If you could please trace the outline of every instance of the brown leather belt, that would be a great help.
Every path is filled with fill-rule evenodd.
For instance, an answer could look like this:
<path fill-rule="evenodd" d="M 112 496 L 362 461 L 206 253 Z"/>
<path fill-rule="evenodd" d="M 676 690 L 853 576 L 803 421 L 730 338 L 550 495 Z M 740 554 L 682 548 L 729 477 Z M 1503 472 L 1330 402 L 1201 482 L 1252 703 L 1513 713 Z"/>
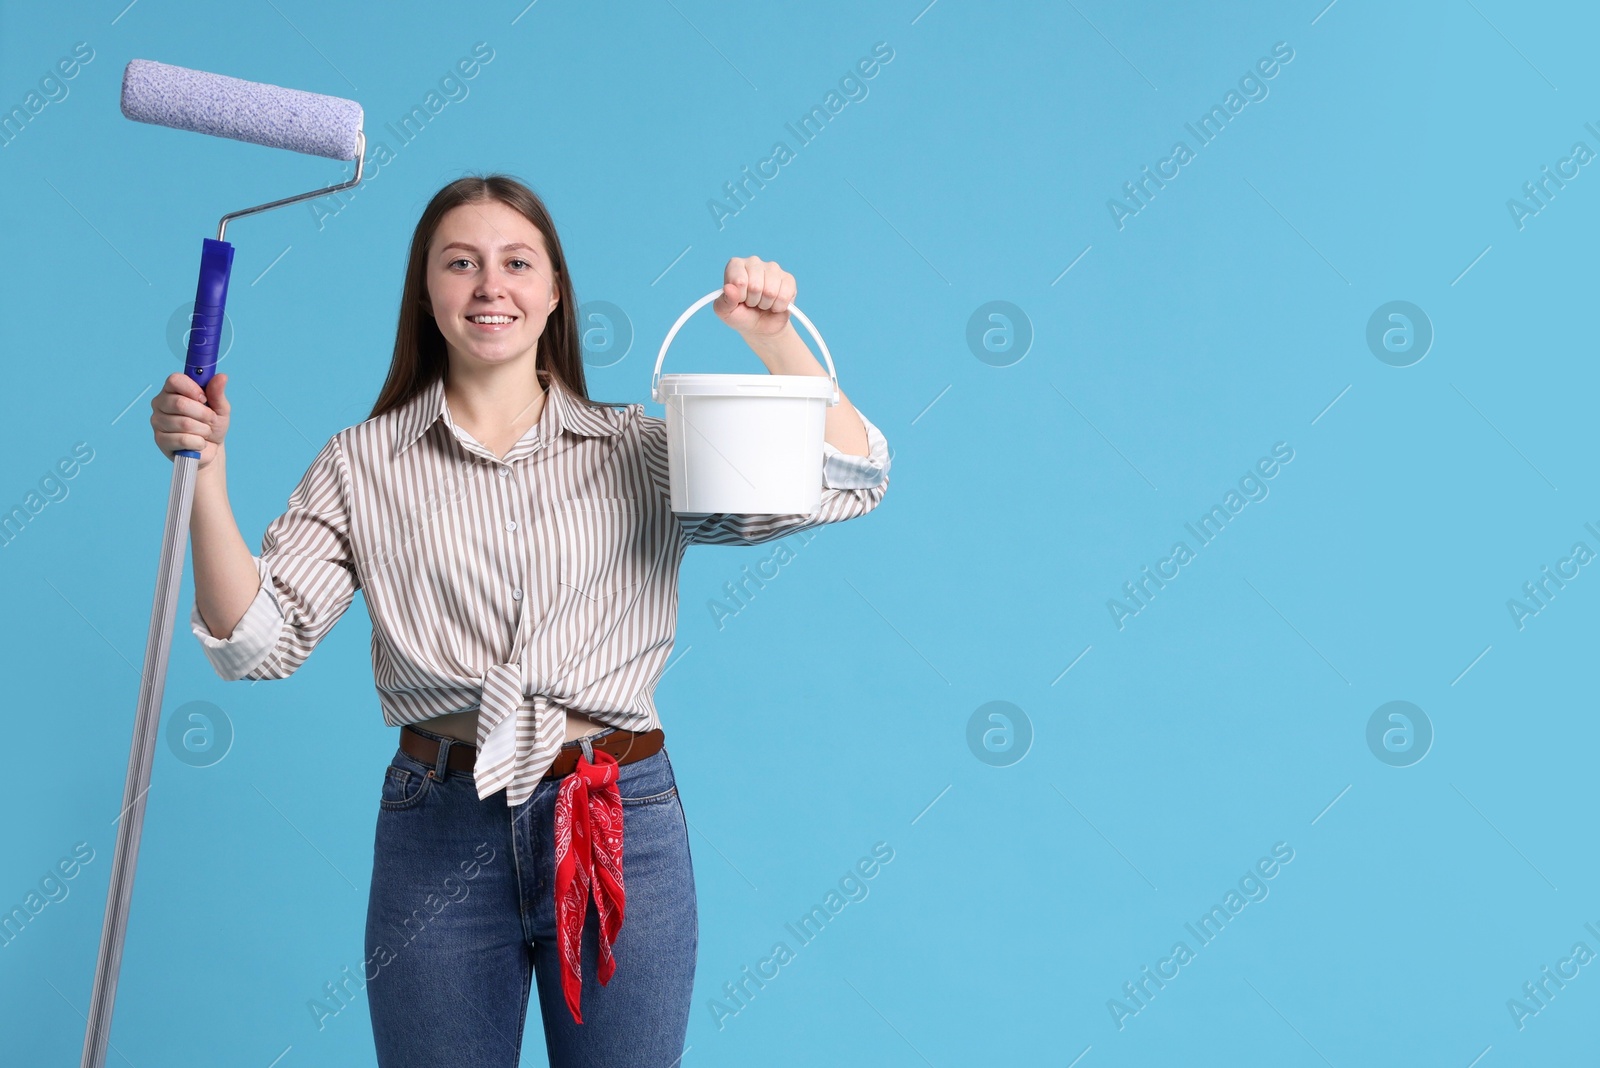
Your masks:
<path fill-rule="evenodd" d="M 590 742 L 592 749 L 605 752 L 615 758 L 620 766 L 654 755 L 664 746 L 664 731 L 659 728 L 644 732 L 634 732 L 619 728 L 603 735 L 593 736 Z M 401 729 L 400 748 L 409 755 L 430 766 L 437 763 L 439 743 L 411 729 L 409 725 Z M 574 771 L 581 752 L 580 741 L 574 740 L 563 744 L 543 780 L 561 779 Z M 475 746 L 464 742 L 451 741 L 446 766 L 451 771 L 473 771 L 478 751 Z"/>

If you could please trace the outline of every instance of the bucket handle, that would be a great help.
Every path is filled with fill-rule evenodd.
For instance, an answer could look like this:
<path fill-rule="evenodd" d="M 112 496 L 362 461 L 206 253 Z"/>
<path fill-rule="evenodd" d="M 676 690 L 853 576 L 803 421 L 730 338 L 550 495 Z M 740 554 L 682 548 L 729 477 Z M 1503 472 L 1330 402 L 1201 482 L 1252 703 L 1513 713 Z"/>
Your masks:
<path fill-rule="evenodd" d="M 660 391 L 661 367 L 670 344 L 680 329 L 693 314 L 723 293 L 720 288 L 703 296 L 682 313 L 668 332 L 660 348 L 651 381 L 651 395 L 654 402 L 663 403 Z M 840 399 L 836 371 L 826 344 L 812 323 L 792 302 L 787 310 L 804 326 L 816 343 L 827 365 L 832 386 L 832 394 L 828 401 L 829 406 L 836 405 Z"/>

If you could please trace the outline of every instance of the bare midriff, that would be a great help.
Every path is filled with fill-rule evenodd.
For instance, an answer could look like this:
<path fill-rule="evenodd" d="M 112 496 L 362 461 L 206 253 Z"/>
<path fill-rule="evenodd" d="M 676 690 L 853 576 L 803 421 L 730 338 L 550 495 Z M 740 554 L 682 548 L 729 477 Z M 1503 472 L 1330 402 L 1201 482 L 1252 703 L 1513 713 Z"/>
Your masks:
<path fill-rule="evenodd" d="M 434 733 L 476 745 L 478 709 L 465 712 L 452 713 L 419 722 L 417 726 Z M 569 741 L 607 729 L 608 725 L 600 722 L 582 713 L 570 710 L 567 712 L 564 741 Z"/>

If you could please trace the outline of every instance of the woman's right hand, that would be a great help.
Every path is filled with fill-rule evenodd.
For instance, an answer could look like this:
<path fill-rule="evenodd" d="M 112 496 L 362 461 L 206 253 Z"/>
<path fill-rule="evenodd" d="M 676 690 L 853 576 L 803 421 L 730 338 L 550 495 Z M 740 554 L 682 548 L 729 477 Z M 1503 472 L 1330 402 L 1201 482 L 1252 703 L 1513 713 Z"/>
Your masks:
<path fill-rule="evenodd" d="M 225 396 L 226 374 L 215 374 L 204 390 L 182 371 L 169 375 L 163 388 L 151 401 L 152 415 L 150 420 L 157 446 L 170 459 L 177 450 L 199 451 L 199 467 L 204 468 L 219 455 L 229 423 L 230 406 Z"/>

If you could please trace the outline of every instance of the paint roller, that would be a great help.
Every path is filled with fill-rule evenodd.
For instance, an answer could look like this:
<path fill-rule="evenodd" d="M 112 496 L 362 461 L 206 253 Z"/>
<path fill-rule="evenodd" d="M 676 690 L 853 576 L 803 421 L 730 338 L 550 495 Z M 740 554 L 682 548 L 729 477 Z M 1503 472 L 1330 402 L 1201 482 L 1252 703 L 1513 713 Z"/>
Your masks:
<path fill-rule="evenodd" d="M 204 239 L 184 372 L 203 389 L 214 375 L 235 248 L 223 238 L 231 220 L 353 187 L 361 181 L 365 143 L 362 106 L 352 101 L 135 58 L 125 68 L 121 91 L 121 110 L 128 119 L 335 159 L 357 161 L 350 181 L 225 214 L 219 222 L 216 239 Z M 155 745 L 188 534 L 199 452 L 179 449 L 173 456 L 174 466 L 127 775 L 81 1065 L 85 1068 L 103 1068 L 106 1054 Z"/>

